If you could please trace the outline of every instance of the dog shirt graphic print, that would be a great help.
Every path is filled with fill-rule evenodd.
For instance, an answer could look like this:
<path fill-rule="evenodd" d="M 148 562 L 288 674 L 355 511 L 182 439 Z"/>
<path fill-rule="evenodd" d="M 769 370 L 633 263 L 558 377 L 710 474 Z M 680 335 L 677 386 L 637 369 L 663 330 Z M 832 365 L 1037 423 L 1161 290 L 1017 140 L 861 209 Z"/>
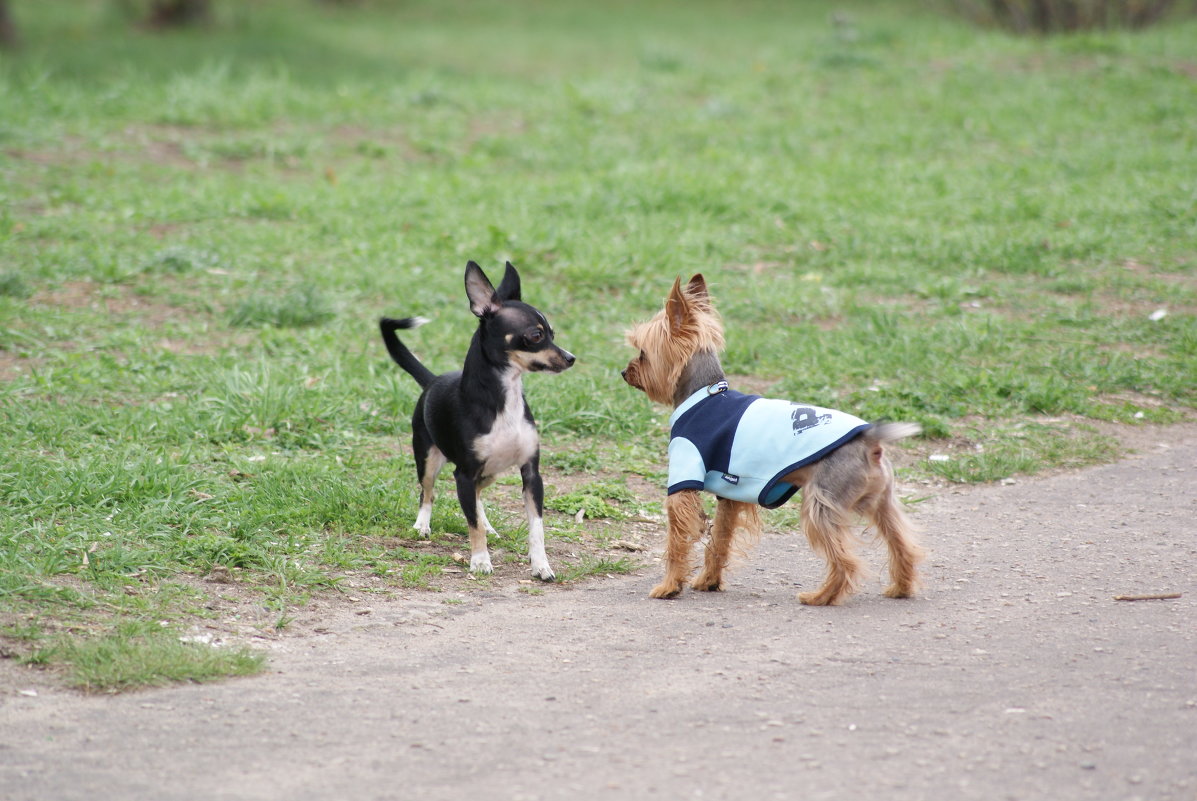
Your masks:
<path fill-rule="evenodd" d="M 845 412 L 782 400 L 769 399 L 728 390 L 720 383 L 697 391 L 676 408 L 670 418 L 671 434 L 669 449 L 668 495 L 691 489 L 703 489 L 730 500 L 759 504 L 767 508 L 778 508 L 797 492 L 797 487 L 781 481 L 782 477 L 838 448 L 870 427 L 869 423 Z"/>

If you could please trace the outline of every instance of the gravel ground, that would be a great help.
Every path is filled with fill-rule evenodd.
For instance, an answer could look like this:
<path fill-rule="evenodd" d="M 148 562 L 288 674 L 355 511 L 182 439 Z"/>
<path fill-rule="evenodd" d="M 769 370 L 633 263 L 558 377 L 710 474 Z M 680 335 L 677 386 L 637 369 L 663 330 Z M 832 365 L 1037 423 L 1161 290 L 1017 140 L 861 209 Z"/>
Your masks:
<path fill-rule="evenodd" d="M 762 799 L 1136 799 L 1192 801 L 1197 793 L 1197 429 L 1190 425 L 1143 434 L 1139 453 L 1116 464 L 1034 480 L 939 493 L 913 510 L 928 549 L 926 592 L 912 601 L 884 599 L 879 576 L 843 608 L 803 608 L 793 596 L 817 583 L 822 567 L 799 536 L 768 535 L 719 594 L 687 593 L 673 602 L 647 599 L 659 569 L 526 595 L 513 585 L 450 599 L 431 593 L 329 606 L 272 644 L 270 671 L 256 678 L 97 697 L 40 684 L 28 689 L 15 665 L 0 665 L 0 798 L 16 801 L 91 799 L 551 799 L 727 798 Z M 1181 593 L 1175 600 L 1118 601 L 1114 596 Z M 881 552 L 873 550 L 869 560 L 880 575 Z"/>

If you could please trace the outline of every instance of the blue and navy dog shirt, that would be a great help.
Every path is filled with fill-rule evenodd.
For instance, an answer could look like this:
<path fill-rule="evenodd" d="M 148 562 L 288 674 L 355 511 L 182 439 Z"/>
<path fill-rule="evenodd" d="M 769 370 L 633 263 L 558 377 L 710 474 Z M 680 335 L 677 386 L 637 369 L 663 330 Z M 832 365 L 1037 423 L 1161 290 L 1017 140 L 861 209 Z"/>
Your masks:
<path fill-rule="evenodd" d="M 727 499 L 777 508 L 794 495 L 798 488 L 780 480 L 783 476 L 826 455 L 871 427 L 866 421 L 844 412 L 789 401 L 769 399 L 728 390 L 724 381 L 695 392 L 675 409 L 670 418 L 671 434 L 669 449 L 668 494 L 691 489 L 704 489 Z"/>

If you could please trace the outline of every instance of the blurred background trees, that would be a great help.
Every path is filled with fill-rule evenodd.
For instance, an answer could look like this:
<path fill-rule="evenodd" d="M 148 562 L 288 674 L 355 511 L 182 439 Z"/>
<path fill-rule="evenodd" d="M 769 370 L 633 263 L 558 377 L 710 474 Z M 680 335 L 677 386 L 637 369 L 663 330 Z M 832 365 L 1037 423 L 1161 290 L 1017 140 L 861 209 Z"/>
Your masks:
<path fill-rule="evenodd" d="M 955 6 L 967 18 L 979 24 L 995 25 L 1020 34 L 1047 34 L 1120 27 L 1136 29 L 1161 21 L 1178 6 L 1176 0 L 955 0 Z M 1191 14 L 1194 8 L 1190 3 L 1188 10 Z"/>
<path fill-rule="evenodd" d="M 1028 35 L 1065 33 L 1095 29 L 1122 28 L 1137 29 L 1161 22 L 1171 15 L 1197 13 L 1197 0 L 948 0 L 955 12 L 978 25 L 999 27 L 1018 34 Z M 132 23 L 155 29 L 164 29 L 205 24 L 214 22 L 214 0 L 109 0 Z M 34 3 L 42 0 L 0 0 L 0 47 L 14 48 L 20 41 L 19 28 L 12 11 L 24 2 Z M 293 0 L 297 2 L 318 2 L 330 5 L 356 6 L 361 0 Z"/>
<path fill-rule="evenodd" d="M 17 44 L 18 39 L 15 25 L 13 21 L 9 7 L 8 0 L 0 0 L 0 47 L 13 47 Z"/>
<path fill-rule="evenodd" d="M 212 0 L 110 0 L 112 6 L 132 22 L 153 29 L 163 29 L 212 23 L 214 19 Z M 13 14 L 13 7 L 19 8 L 22 2 L 41 2 L 45 0 L 0 0 L 0 48 L 15 48 L 20 42 L 17 23 Z M 361 0 L 313 0 L 325 4 L 346 6 L 357 5 Z"/>
<path fill-rule="evenodd" d="M 146 23 L 154 27 L 170 27 L 194 24 L 205 23 L 211 21 L 211 5 L 210 0 L 152 0 Z"/>

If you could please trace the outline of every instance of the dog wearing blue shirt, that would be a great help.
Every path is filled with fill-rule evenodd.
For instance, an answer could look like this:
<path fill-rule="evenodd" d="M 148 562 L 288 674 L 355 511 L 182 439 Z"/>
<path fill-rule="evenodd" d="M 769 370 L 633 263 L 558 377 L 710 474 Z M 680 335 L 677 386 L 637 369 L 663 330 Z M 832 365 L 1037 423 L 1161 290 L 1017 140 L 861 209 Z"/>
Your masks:
<path fill-rule="evenodd" d="M 798 594 L 800 602 L 811 605 L 838 605 L 856 590 L 867 572 L 854 550 L 853 521 L 866 518 L 888 549 L 890 583 L 883 594 L 895 598 L 912 597 L 919 585 L 917 568 L 924 555 L 894 493 L 893 467 L 885 454 L 885 444 L 920 432 L 920 427 L 910 423 L 873 424 L 841 411 L 731 391 L 718 358 L 724 346 L 723 328 L 702 275 L 697 273 L 684 288 L 677 278 L 661 312 L 628 332 L 628 343 L 639 352 L 621 374 L 626 382 L 653 401 L 672 406 L 667 501 L 668 528 L 664 580 L 649 593 L 654 598 L 676 598 L 691 572 L 691 547 L 709 533 L 702 571 L 689 584 L 702 591 L 722 590 L 724 572 L 734 551 L 745 552 L 760 536 L 759 507 L 777 508 L 801 489 L 801 525 L 812 547 L 827 561 L 827 576 L 818 590 Z M 718 497 L 713 525 L 707 520 L 700 493 L 707 490 Z"/>

